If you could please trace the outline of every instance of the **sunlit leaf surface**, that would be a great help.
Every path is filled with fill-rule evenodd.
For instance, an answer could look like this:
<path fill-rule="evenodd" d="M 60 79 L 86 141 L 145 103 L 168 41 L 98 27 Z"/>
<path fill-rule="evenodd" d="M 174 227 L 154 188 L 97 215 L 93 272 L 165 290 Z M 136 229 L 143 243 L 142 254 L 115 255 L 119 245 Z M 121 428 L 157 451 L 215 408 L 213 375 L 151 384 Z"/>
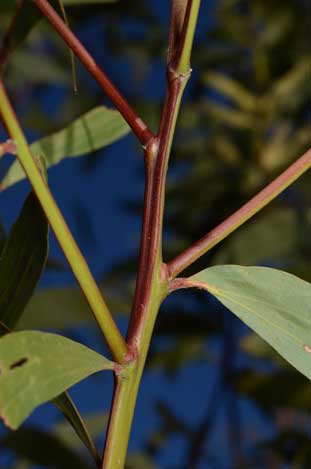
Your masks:
<path fill-rule="evenodd" d="M 31 150 L 34 155 L 44 155 L 47 167 L 48 168 L 58 163 L 64 158 L 81 156 L 104 147 L 118 140 L 129 132 L 129 127 L 121 116 L 118 111 L 101 106 L 93 109 L 74 121 L 67 127 L 54 134 L 44 138 L 36 142 L 31 145 Z M 18 161 L 14 161 L 7 174 L 1 184 L 2 190 L 25 178 L 25 174 Z"/>
<path fill-rule="evenodd" d="M 97 353 L 82 345 L 59 335 L 28 331 L 8 334 L 0 339 L 0 415 L 6 425 L 15 430 L 37 406 L 54 398 L 79 381 L 98 371 L 113 368 L 113 363 Z"/>
<path fill-rule="evenodd" d="M 232 265 L 225 265 L 209 268 L 189 278 L 189 282 L 193 285 L 208 291 L 263 338 L 282 355 L 285 359 L 311 380 L 311 284 L 287 273 L 273 269 L 261 267 L 244 267 Z"/>

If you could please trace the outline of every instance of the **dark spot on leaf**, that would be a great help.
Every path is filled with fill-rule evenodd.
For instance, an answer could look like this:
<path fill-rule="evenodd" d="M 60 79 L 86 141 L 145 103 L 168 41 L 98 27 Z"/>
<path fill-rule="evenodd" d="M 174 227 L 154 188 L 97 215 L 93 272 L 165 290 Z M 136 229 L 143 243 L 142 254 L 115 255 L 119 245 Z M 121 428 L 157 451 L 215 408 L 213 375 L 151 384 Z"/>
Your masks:
<path fill-rule="evenodd" d="M 28 362 L 28 359 L 27 358 L 23 358 L 14 363 L 10 366 L 10 370 L 12 370 L 19 367 L 23 366 L 24 364 Z"/>
<path fill-rule="evenodd" d="M 311 347 L 307 345 L 305 345 L 303 346 L 304 350 L 308 353 L 311 353 Z"/>

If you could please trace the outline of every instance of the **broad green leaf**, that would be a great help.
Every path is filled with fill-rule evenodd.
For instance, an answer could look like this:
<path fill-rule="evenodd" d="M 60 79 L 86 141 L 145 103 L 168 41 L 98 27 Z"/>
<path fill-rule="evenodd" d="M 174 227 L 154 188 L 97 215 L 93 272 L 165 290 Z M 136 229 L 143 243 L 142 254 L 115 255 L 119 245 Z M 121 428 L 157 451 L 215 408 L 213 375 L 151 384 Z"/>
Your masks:
<path fill-rule="evenodd" d="M 80 456 L 82 455 L 75 452 L 61 441 L 58 437 L 35 427 L 22 428 L 15 432 L 9 432 L 1 440 L 1 447 L 8 449 L 25 461 L 29 462 L 32 464 L 24 467 L 32 467 L 37 466 L 54 469 L 66 469 L 70 468 L 81 469 L 91 469 L 91 466 Z"/>
<path fill-rule="evenodd" d="M 297 369 L 311 380 L 311 284 L 285 272 L 263 267 L 244 267 L 233 265 L 223 265 L 209 268 L 188 279 L 189 285 L 204 289 L 208 291 L 256 332 Z"/>
<path fill-rule="evenodd" d="M 0 322 L 4 323 L 9 329 L 13 328 L 22 314 L 25 307 L 33 293 L 43 271 L 47 257 L 48 249 L 48 224 L 44 213 L 35 195 L 31 192 L 27 199 L 17 220 L 11 230 L 2 252 L 0 260 Z"/>
<path fill-rule="evenodd" d="M 47 167 L 48 168 L 58 163 L 64 158 L 81 156 L 104 147 L 114 142 L 124 136 L 129 132 L 129 127 L 121 116 L 118 111 L 101 106 L 93 109 L 74 121 L 67 127 L 52 135 L 41 139 L 31 145 L 31 150 L 34 155 L 44 155 Z M 3 190 L 15 183 L 25 178 L 24 172 L 17 159 L 11 166 L 1 185 Z"/>
<path fill-rule="evenodd" d="M 113 369 L 113 363 L 92 350 L 78 343 L 58 335 L 32 331 L 25 331 L 8 334 L 0 339 L 0 415 L 6 425 L 13 429 L 17 429 L 36 407 L 58 396 L 67 389 L 95 372 L 107 369 Z"/>
<path fill-rule="evenodd" d="M 95 461 L 99 461 L 100 459 L 90 434 L 86 426 L 84 421 L 74 403 L 67 392 L 65 392 L 51 401 L 55 404 L 55 405 L 62 413 L 75 431 L 78 436 L 83 443 L 89 451 L 91 455 Z"/>

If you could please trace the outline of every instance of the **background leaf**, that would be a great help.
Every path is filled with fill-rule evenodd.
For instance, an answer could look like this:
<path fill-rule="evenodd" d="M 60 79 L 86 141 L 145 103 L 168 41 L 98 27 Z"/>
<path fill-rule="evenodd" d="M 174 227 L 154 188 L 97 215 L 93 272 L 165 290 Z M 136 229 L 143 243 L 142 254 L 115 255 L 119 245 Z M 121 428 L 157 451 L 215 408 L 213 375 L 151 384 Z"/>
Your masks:
<path fill-rule="evenodd" d="M 18 329 L 56 329 L 60 330 L 72 327 L 77 325 L 96 324 L 90 309 L 82 292 L 78 288 L 72 287 L 62 288 L 46 288 L 38 291 L 34 294 L 26 308 L 25 311 L 18 324 Z M 116 310 L 121 313 L 128 312 L 130 305 L 126 304 L 120 300 L 114 300 L 108 296 L 107 303 L 111 309 Z M 51 314 L 51 308 L 53 308 L 53 314 Z"/>
<path fill-rule="evenodd" d="M 68 388 L 90 375 L 100 370 L 113 369 L 113 363 L 97 353 L 82 345 L 59 335 L 28 331 L 8 334 L 0 339 L 0 414 L 6 425 L 15 430 L 37 406 L 56 397 Z"/>
<path fill-rule="evenodd" d="M 83 155 L 99 149 L 112 143 L 124 136 L 129 132 L 129 128 L 119 112 L 113 109 L 109 109 L 103 106 L 100 106 L 93 109 L 74 121 L 64 129 L 50 136 L 44 138 L 36 142 L 31 145 L 31 150 L 34 155 L 44 155 L 45 161 L 48 168 L 58 163 L 63 159 L 67 157 L 75 157 Z M 17 159 L 12 165 L 1 184 L 3 190 L 15 183 L 25 178 L 24 172 Z"/>
<path fill-rule="evenodd" d="M 26 305 L 33 293 L 42 273 L 46 262 L 48 250 L 48 223 L 44 213 L 34 193 L 32 191 L 26 200 L 19 217 L 13 226 L 3 249 L 0 260 L 0 322 L 4 323 L 9 329 L 13 328 L 19 319 Z"/>
<path fill-rule="evenodd" d="M 65 392 L 51 401 L 55 404 L 55 405 L 62 413 L 75 431 L 78 436 L 84 444 L 91 454 L 95 461 L 99 461 L 100 459 L 90 434 L 86 426 L 84 421 L 80 415 L 74 403 L 67 392 Z"/>
<path fill-rule="evenodd" d="M 91 469 L 92 466 L 83 461 L 83 458 L 66 445 L 56 436 L 49 434 L 42 430 L 34 427 L 20 428 L 17 432 L 10 432 L 1 441 L 1 448 L 9 449 L 20 457 L 34 464 L 50 468 L 66 469 L 70 468 L 81 469 Z"/>
<path fill-rule="evenodd" d="M 290 363 L 311 380 L 311 316 L 310 312 L 311 298 L 311 284 L 287 273 L 273 269 L 261 267 L 244 267 L 232 265 L 223 265 L 209 268 L 189 278 L 190 283 L 208 291 L 270 344 Z"/>

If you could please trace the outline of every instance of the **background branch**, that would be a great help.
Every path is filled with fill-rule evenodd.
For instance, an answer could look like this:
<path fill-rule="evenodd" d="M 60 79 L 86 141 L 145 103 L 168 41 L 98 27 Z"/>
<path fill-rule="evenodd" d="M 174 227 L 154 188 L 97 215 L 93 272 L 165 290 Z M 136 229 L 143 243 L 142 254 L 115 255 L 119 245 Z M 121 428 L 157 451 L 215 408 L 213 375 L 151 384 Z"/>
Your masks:
<path fill-rule="evenodd" d="M 170 278 L 174 278 L 192 264 L 254 215 L 295 181 L 311 167 L 311 148 L 290 166 L 285 171 L 238 210 L 230 216 L 224 221 L 174 259 L 168 263 L 168 269 Z"/>
<path fill-rule="evenodd" d="M 53 27 L 64 40 L 80 61 L 91 74 L 127 122 L 144 147 L 153 137 L 153 133 L 136 113 L 114 85 L 105 74 L 82 44 L 52 7 L 47 0 L 33 0 L 34 4 L 37 6 Z"/>

